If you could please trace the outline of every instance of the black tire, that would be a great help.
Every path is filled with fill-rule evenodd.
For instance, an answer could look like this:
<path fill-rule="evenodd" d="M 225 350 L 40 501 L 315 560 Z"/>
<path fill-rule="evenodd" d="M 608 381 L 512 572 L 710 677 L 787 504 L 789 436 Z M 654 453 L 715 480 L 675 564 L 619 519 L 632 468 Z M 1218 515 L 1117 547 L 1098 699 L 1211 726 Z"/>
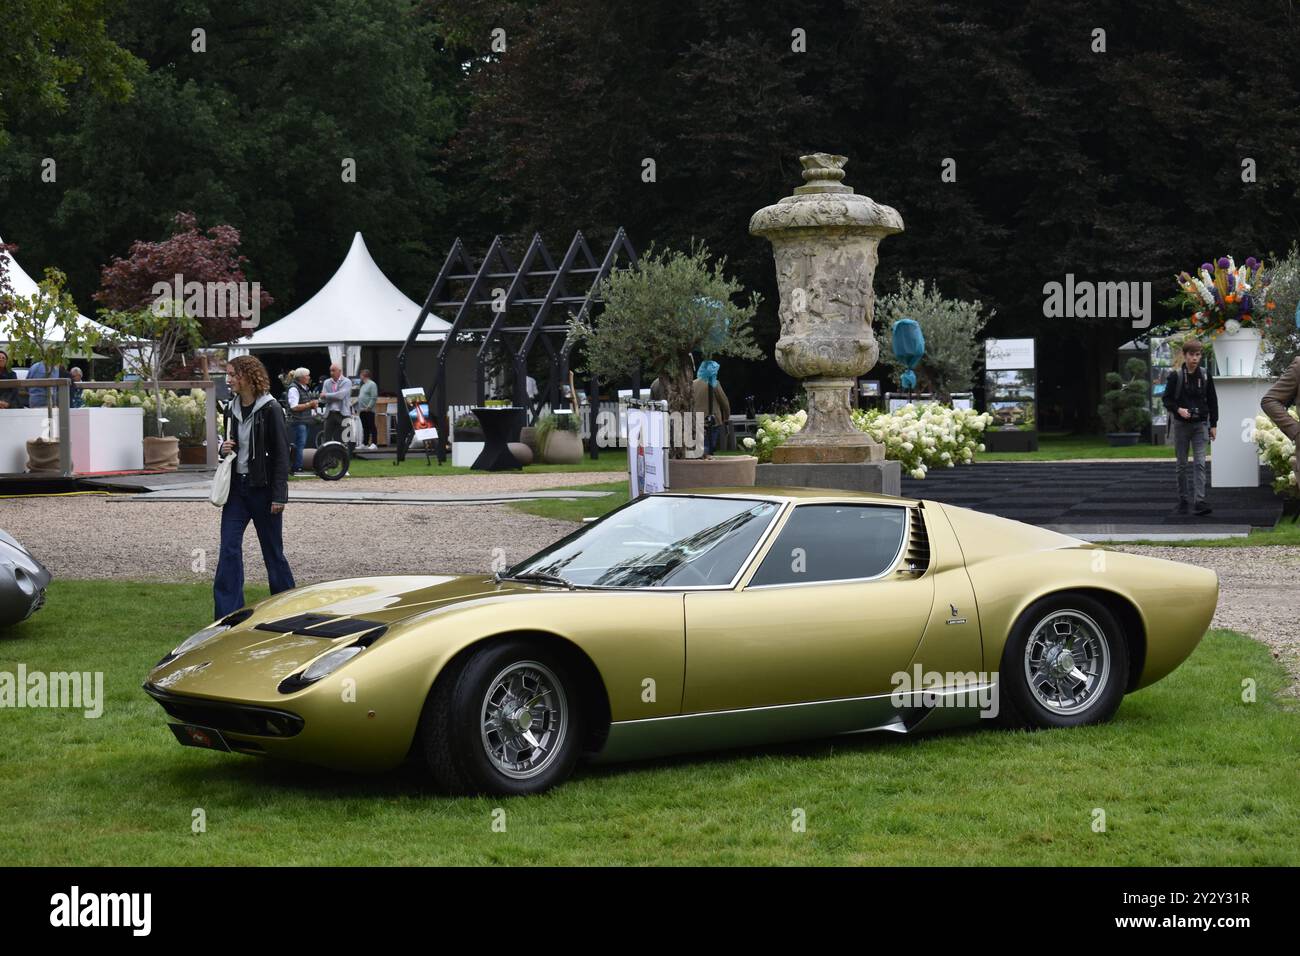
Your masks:
<path fill-rule="evenodd" d="M 1120 623 L 1107 607 L 1095 599 L 1080 593 L 1067 592 L 1042 598 L 1028 607 L 1015 622 L 1004 649 L 999 675 L 1000 722 L 1005 726 L 1037 729 L 1073 727 L 1105 722 L 1113 717 L 1122 700 L 1128 683 L 1130 656 L 1127 638 Z M 1031 636 L 1059 626 L 1075 627 L 1080 634 L 1096 633 L 1097 637 L 1085 642 L 1075 639 L 1074 643 L 1095 643 L 1098 636 L 1104 642 L 1107 660 L 1105 681 L 1090 696 L 1081 698 L 1076 710 L 1058 700 L 1058 707 L 1047 706 L 1031 685 L 1028 669 L 1035 665 L 1025 659 Z M 1044 696 L 1051 696 L 1050 682 L 1037 681 Z M 1044 646 L 1042 639 L 1035 639 L 1036 649 Z"/>
<path fill-rule="evenodd" d="M 541 793 L 566 780 L 580 756 L 582 733 L 578 685 L 564 659 L 544 646 L 520 638 L 486 643 L 455 661 L 437 680 L 424 707 L 415 747 L 441 791 L 456 795 L 485 794 L 509 796 Z M 489 742 L 502 739 L 484 730 L 483 713 L 492 714 L 493 706 L 487 699 L 490 691 L 500 690 L 499 678 L 517 668 L 533 671 L 548 684 L 553 679 L 558 685 L 540 708 L 554 717 L 554 723 L 546 725 L 555 736 L 535 770 L 516 770 L 523 776 L 506 773 L 489 755 Z M 544 733 L 533 738 L 545 741 Z"/>
<path fill-rule="evenodd" d="M 340 442 L 327 442 L 317 448 L 313 459 L 312 468 L 315 474 L 323 480 L 330 481 L 339 480 L 347 473 L 350 463 L 350 456 L 346 447 Z"/>

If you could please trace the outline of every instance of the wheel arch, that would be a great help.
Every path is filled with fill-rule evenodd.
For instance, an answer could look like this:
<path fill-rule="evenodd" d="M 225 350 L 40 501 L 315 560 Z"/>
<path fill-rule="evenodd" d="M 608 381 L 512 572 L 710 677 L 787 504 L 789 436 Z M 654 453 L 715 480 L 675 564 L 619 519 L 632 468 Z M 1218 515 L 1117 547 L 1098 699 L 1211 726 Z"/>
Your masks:
<path fill-rule="evenodd" d="M 595 753 L 602 749 L 609 732 L 612 717 L 608 695 L 603 678 L 595 664 L 583 649 L 571 640 L 554 632 L 536 628 L 515 628 L 483 636 L 459 649 L 443 666 L 429 688 L 428 694 L 432 694 L 439 682 L 458 671 L 458 664 L 490 643 L 499 643 L 507 640 L 521 639 L 544 646 L 562 656 L 572 668 L 577 681 L 584 723 L 582 747 L 583 753 Z"/>
<path fill-rule="evenodd" d="M 1101 603 L 1114 615 L 1122 628 L 1129 659 L 1129 670 L 1125 692 L 1131 692 L 1136 689 L 1144 669 L 1147 649 L 1147 635 L 1145 623 L 1138 607 L 1129 597 L 1113 590 L 1092 586 L 1066 586 L 1042 592 L 1029 599 L 1012 620 L 1012 628 L 1030 607 L 1041 600 L 1072 594 L 1081 594 Z"/>

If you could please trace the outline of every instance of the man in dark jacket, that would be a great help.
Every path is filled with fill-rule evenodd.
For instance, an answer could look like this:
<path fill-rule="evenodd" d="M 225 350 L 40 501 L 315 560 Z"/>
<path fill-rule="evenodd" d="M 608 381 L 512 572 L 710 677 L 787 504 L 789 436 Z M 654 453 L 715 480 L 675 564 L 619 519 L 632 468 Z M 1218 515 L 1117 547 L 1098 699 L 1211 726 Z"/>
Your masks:
<path fill-rule="evenodd" d="M 21 408 L 25 406 L 18 388 L 7 388 L 0 385 L 0 409 Z M 0 350 L 0 381 L 18 381 L 16 373 L 9 366 L 9 357 L 7 352 Z"/>
<path fill-rule="evenodd" d="M 1194 514 L 1207 516 L 1212 510 L 1206 499 L 1206 457 L 1208 445 L 1217 435 L 1218 406 L 1213 378 L 1202 365 L 1203 348 L 1199 340 L 1189 339 L 1182 343 L 1183 366 L 1172 370 L 1166 378 L 1162 400 L 1169 413 L 1176 454 L 1179 503 L 1175 513 L 1188 514 L 1190 500 L 1195 501 Z M 1192 475 L 1188 473 L 1188 455 L 1189 445 L 1193 456 Z"/>

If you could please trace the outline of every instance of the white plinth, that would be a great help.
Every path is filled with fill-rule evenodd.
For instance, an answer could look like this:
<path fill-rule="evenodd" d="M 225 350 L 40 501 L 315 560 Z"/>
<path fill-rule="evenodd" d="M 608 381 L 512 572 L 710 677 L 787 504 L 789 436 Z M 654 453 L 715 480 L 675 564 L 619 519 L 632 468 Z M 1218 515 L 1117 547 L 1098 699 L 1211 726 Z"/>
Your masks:
<path fill-rule="evenodd" d="M 1272 379 L 1250 376 L 1216 376 L 1214 380 L 1219 411 L 1218 438 L 1213 444 L 1213 461 L 1211 486 L 1215 488 L 1254 487 L 1259 486 L 1259 464 L 1258 447 L 1254 440 L 1254 425 L 1256 416 L 1261 413 L 1260 401 L 1273 383 Z"/>
<path fill-rule="evenodd" d="M 82 407 L 70 410 L 71 447 L 73 470 L 80 473 L 114 471 L 139 470 L 143 468 L 143 409 L 139 407 L 123 408 Z"/>
<path fill-rule="evenodd" d="M 47 417 L 47 410 L 43 408 L 25 408 L 21 409 L 0 409 L 0 473 L 25 473 L 27 469 L 27 441 L 41 437 Z M 54 424 L 57 430 L 57 410 Z"/>
<path fill-rule="evenodd" d="M 453 441 L 452 446 L 452 465 L 456 467 L 471 467 L 485 447 L 485 442 Z M 419 446 L 412 445 L 412 451 L 408 455 L 413 453 Z"/>

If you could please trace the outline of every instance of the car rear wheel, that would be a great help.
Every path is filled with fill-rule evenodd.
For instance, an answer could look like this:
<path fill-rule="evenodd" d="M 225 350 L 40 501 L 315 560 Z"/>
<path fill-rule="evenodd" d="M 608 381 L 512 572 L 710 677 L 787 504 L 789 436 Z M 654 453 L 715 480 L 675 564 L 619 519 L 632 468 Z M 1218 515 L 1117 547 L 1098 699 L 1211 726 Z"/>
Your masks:
<path fill-rule="evenodd" d="M 421 720 L 420 747 L 435 781 L 448 792 L 459 794 L 523 795 L 543 792 L 568 778 L 580 753 L 580 715 L 575 685 L 562 658 L 547 649 L 526 641 L 512 640 L 482 646 L 457 662 L 436 682 Z"/>
<path fill-rule="evenodd" d="M 1002 714 L 1009 725 L 1037 728 L 1070 727 L 1104 722 L 1112 717 L 1120 705 L 1128 682 L 1129 656 L 1125 635 L 1117 619 L 1101 602 L 1082 594 L 1051 595 L 1032 604 L 1018 619 L 1004 649 L 999 678 Z"/>

